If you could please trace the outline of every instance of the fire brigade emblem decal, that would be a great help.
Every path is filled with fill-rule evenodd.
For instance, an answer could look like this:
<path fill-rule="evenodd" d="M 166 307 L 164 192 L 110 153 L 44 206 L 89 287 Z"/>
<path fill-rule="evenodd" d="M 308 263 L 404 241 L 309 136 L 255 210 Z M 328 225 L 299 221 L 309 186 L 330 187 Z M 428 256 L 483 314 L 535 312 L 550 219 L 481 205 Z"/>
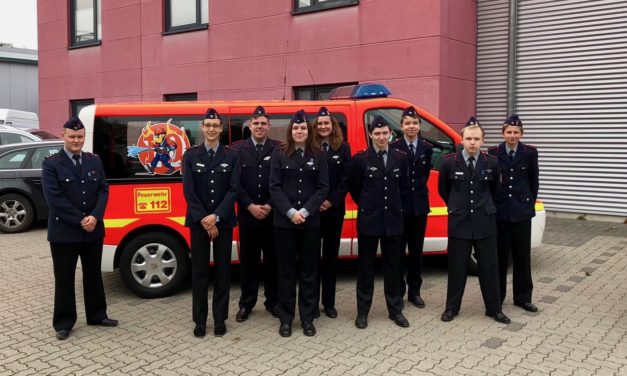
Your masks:
<path fill-rule="evenodd" d="M 143 129 L 135 145 L 131 145 L 127 146 L 127 154 L 129 158 L 133 158 L 138 160 L 150 175 L 171 175 L 180 171 L 184 152 L 190 147 L 190 142 L 183 127 L 179 127 L 170 123 L 171 119 L 164 123 L 153 124 L 149 121 Z"/>

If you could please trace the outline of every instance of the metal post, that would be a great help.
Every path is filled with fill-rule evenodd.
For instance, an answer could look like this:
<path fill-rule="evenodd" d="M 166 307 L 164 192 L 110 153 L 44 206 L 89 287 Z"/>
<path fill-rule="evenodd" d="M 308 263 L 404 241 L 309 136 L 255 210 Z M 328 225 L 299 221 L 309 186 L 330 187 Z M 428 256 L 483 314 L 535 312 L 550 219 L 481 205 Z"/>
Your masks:
<path fill-rule="evenodd" d="M 518 12 L 518 0 L 510 0 L 509 15 L 509 27 L 508 50 L 508 67 L 507 90 L 507 114 L 510 115 L 516 113 L 516 82 L 517 60 L 517 48 L 518 20 L 517 16 Z"/>

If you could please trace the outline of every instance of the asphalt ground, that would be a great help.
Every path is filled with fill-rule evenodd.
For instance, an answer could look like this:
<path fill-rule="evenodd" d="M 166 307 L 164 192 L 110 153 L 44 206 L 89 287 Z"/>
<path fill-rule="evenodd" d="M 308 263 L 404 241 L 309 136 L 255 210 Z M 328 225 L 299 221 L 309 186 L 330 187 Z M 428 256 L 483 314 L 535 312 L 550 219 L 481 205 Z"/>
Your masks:
<path fill-rule="evenodd" d="M 234 319 L 239 296 L 238 269 L 234 267 L 227 335 L 220 338 L 213 337 L 210 321 L 207 338 L 199 339 L 192 336 L 191 292 L 188 288 L 169 298 L 146 300 L 139 298 L 126 289 L 117 273 L 103 274 L 110 316 L 121 321 L 117 329 L 86 326 L 83 306 L 80 265 L 77 272 L 78 321 L 69 340 L 57 341 L 51 323 L 54 287 L 51 257 L 43 224 L 24 234 L 1 234 L 0 271 L 2 275 L 0 315 L 0 375 L 385 375 L 627 375 L 627 225 L 548 217 L 543 246 L 533 250 L 534 301 L 541 311 L 532 315 L 513 305 L 511 299 L 511 274 L 508 295 L 503 310 L 513 320 L 510 325 L 499 324 L 485 316 L 477 278 L 469 278 L 460 314 L 452 323 L 440 322 L 446 296 L 446 257 L 426 257 L 422 295 L 428 305 L 421 310 L 406 303 L 404 313 L 412 325 L 406 329 L 400 328 L 387 318 L 381 274 L 377 275 L 374 303 L 369 318 L 369 328 L 362 330 L 355 328 L 356 303 L 355 296 L 356 266 L 354 262 L 344 262 L 338 279 L 337 306 L 339 317 L 331 320 L 323 314 L 315 323 L 318 333 L 315 337 L 304 337 L 296 320 L 293 337 L 283 338 L 278 335 L 278 322 L 262 309 L 262 295 L 248 322 L 238 323 Z"/>

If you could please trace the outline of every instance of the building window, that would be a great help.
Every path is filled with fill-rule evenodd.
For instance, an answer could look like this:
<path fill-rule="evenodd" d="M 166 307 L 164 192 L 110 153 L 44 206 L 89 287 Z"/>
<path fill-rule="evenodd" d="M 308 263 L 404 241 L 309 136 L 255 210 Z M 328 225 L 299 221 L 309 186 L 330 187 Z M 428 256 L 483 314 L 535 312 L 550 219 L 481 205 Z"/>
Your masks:
<path fill-rule="evenodd" d="M 100 43 L 102 33 L 101 24 L 101 0 L 70 0 L 71 8 L 70 14 L 71 32 L 71 47 L 77 47 L 101 44 Z"/>
<path fill-rule="evenodd" d="M 165 25 L 166 27 L 165 34 L 202 29 L 206 29 L 208 24 L 208 0 L 165 0 Z"/>
<path fill-rule="evenodd" d="M 70 115 L 73 116 L 78 116 L 78 115 L 83 108 L 88 106 L 94 104 L 94 99 L 80 99 L 76 100 L 70 100 Z"/>
<path fill-rule="evenodd" d="M 179 93 L 177 94 L 164 94 L 164 101 L 170 102 L 179 101 L 197 101 L 197 93 Z"/>
<path fill-rule="evenodd" d="M 329 98 L 329 95 L 333 89 L 341 86 L 354 85 L 358 82 L 354 82 L 352 83 L 344 83 L 336 84 L 320 85 L 312 86 L 294 87 L 294 98 L 297 100 L 325 100 Z"/>
<path fill-rule="evenodd" d="M 359 3 L 359 0 L 294 0 L 294 7 L 293 14 L 305 13 L 341 7 L 356 5 Z"/>

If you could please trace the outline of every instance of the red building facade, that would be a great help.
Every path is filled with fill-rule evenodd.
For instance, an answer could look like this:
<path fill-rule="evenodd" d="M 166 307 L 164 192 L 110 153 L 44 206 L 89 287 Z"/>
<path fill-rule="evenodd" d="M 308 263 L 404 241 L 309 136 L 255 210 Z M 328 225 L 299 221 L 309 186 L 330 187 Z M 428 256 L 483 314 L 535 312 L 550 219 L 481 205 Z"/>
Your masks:
<path fill-rule="evenodd" d="M 163 101 L 173 94 L 195 94 L 198 100 L 293 99 L 300 88 L 360 82 L 380 82 L 390 88 L 394 96 L 410 100 L 458 129 L 475 112 L 477 3 L 473 0 L 197 0 L 199 22 L 183 32 L 172 26 L 175 0 L 38 0 L 40 121 L 42 128 L 55 130 L 69 117 L 73 106 L 93 102 Z M 100 24 L 85 32 L 85 10 L 93 1 L 93 25 Z"/>

